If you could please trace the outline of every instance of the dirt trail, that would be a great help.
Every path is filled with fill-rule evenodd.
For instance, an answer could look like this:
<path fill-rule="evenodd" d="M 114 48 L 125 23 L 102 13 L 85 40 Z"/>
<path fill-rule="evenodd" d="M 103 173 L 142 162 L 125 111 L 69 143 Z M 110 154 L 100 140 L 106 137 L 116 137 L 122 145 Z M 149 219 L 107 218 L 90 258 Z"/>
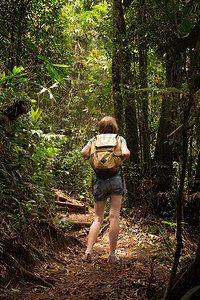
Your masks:
<path fill-rule="evenodd" d="M 28 283 L 20 286 L 2 299 L 23 300 L 56 299 L 56 300 L 63 299 L 133 299 L 150 299 L 150 297 L 162 284 L 167 279 L 168 271 L 168 266 L 163 266 L 155 271 L 157 272 L 152 271 L 150 261 L 145 260 L 137 251 L 142 250 L 151 258 L 160 245 L 160 237 L 157 235 L 149 234 L 147 226 L 139 224 L 132 223 L 124 218 L 121 218 L 121 224 L 118 245 L 117 254 L 121 259 L 119 264 L 113 265 L 107 263 L 107 258 L 109 249 L 108 226 L 104 230 L 94 247 L 94 258 L 91 264 L 83 262 L 81 258 L 85 248 L 78 246 L 71 246 L 65 251 L 57 251 L 54 255 L 55 259 L 42 264 L 39 270 L 34 273 L 45 279 L 53 284 L 54 288 L 49 288 Z M 75 213 L 60 213 L 63 219 L 68 221 L 87 222 L 92 222 L 93 216 L 93 208 L 89 207 L 89 210 L 85 214 Z M 86 245 L 88 231 L 89 227 L 83 229 L 72 230 L 71 234 L 81 241 L 82 245 Z M 154 268 L 157 267 L 155 262 Z"/>

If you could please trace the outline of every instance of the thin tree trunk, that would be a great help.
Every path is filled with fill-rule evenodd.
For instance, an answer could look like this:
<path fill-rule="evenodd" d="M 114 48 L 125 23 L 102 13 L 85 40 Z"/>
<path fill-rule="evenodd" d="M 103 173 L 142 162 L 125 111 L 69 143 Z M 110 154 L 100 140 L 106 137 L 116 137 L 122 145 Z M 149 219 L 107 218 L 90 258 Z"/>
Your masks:
<path fill-rule="evenodd" d="M 194 52 L 191 52 L 190 62 L 190 67 L 188 73 L 188 84 L 189 92 L 188 97 L 185 101 L 185 105 L 183 123 L 183 130 L 182 134 L 183 140 L 183 161 L 182 170 L 180 178 L 180 182 L 177 194 L 176 200 L 177 200 L 176 204 L 177 208 L 176 207 L 177 219 L 177 242 L 173 265 L 166 291 L 164 296 L 164 300 L 172 300 L 172 289 L 174 282 L 179 261 L 181 249 L 182 241 L 181 235 L 182 233 L 182 216 L 183 200 L 184 182 L 187 166 L 187 151 L 188 147 L 187 134 L 187 128 L 188 122 L 190 115 L 191 109 L 194 103 L 195 87 L 194 83 L 195 76 L 198 72 L 196 60 L 199 55 L 200 41 L 200 32 L 199 34 L 199 39 L 197 39 L 197 43 Z M 198 273 L 199 272 L 200 258 L 200 254 L 197 252 L 195 262 L 196 266 L 197 267 L 193 269 Z M 200 245 L 198 245 L 198 252 Z"/>
<path fill-rule="evenodd" d="M 144 174 L 149 175 L 150 175 L 150 168 L 151 164 L 150 153 L 150 141 L 148 125 L 148 100 L 147 91 L 146 93 L 145 91 L 140 93 L 141 113 L 141 122 L 142 150 L 143 156 L 142 158 L 144 166 Z M 147 47 L 142 45 L 139 51 L 139 55 L 140 59 L 139 62 L 140 84 L 141 88 L 147 88 Z"/>
<path fill-rule="evenodd" d="M 192 189 L 192 193 L 194 193 L 198 191 L 200 191 L 200 152 L 199 150 L 198 156 L 196 168 L 196 171 L 194 184 Z"/>
<path fill-rule="evenodd" d="M 187 164 L 187 150 L 188 146 L 187 139 L 187 133 L 186 129 L 185 129 L 182 134 L 183 144 L 183 159 L 182 170 L 180 178 L 180 182 L 177 193 L 176 198 L 176 215 L 177 223 L 176 244 L 176 249 L 175 251 L 173 264 L 169 280 L 166 291 L 164 296 L 164 300 L 170 300 L 171 298 L 171 292 L 174 282 L 179 262 L 181 252 L 182 244 L 182 222 L 183 202 L 183 198 L 184 184 L 186 172 Z"/>
<path fill-rule="evenodd" d="M 179 102 L 179 95 L 175 93 L 168 93 L 170 92 L 164 94 L 162 103 L 162 107 L 159 128 L 158 132 L 155 152 L 154 159 L 159 165 L 162 169 L 162 175 L 165 180 L 165 184 L 163 181 L 163 191 L 171 187 L 172 173 L 172 166 L 174 154 L 173 151 L 173 143 L 169 140 L 168 135 L 173 131 L 174 127 L 173 122 L 176 116 L 176 107 Z M 178 58 L 171 53 L 167 53 L 166 60 L 166 88 L 173 87 L 179 88 L 181 84 L 181 66 L 177 66 L 177 59 L 181 59 L 178 56 Z"/>
<path fill-rule="evenodd" d="M 128 205 L 130 209 L 136 205 L 137 205 L 137 192 L 136 194 L 137 186 L 137 180 L 135 174 L 136 169 L 137 171 L 137 166 L 139 163 L 139 151 L 138 142 L 137 127 L 137 123 L 135 105 L 130 102 L 129 102 L 125 110 L 126 135 L 128 147 L 131 151 L 130 160 L 130 162 L 128 166 L 126 166 L 126 172 L 128 175 L 126 179 L 126 183 L 128 192 Z"/>
<path fill-rule="evenodd" d="M 148 96 L 146 91 L 139 91 L 138 94 L 139 105 L 140 109 L 139 118 L 140 122 L 141 146 L 141 162 L 143 167 L 143 171 L 144 175 L 150 175 L 150 164 L 151 166 L 150 159 L 150 140 L 148 126 L 149 128 L 148 121 Z M 144 41 L 144 37 L 145 33 L 143 28 L 139 33 L 137 37 L 139 46 L 139 70 L 138 87 L 142 89 L 146 89 L 148 85 L 147 74 L 147 59 L 148 45 Z M 144 24 L 144 28 L 147 21 L 148 15 L 147 4 L 145 0 L 141 0 L 139 5 L 137 15 L 138 13 L 138 18 L 139 24 Z"/>
<path fill-rule="evenodd" d="M 22 48 L 22 40 L 24 33 L 24 25 L 25 21 L 26 9 L 25 5 L 24 0 L 21 0 L 19 8 L 19 13 L 17 29 L 17 41 L 16 58 L 17 66 L 21 64 Z"/>

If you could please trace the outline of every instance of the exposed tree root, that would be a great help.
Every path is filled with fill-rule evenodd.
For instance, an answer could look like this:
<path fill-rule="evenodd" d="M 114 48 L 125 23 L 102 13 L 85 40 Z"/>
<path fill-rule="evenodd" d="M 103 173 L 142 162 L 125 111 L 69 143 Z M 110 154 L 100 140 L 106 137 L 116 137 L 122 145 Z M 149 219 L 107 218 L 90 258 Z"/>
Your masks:
<path fill-rule="evenodd" d="M 40 249 L 36 248 L 33 244 L 30 244 L 30 247 L 33 252 L 37 255 L 40 260 L 44 261 L 45 260 L 45 256 Z"/>
<path fill-rule="evenodd" d="M 99 236 L 103 236 L 104 232 L 108 229 L 110 224 L 108 223 L 106 223 L 102 228 L 100 231 Z"/>
<path fill-rule="evenodd" d="M 3 258 L 6 263 L 11 266 L 17 269 L 23 276 L 27 281 L 31 281 L 31 282 L 35 283 L 48 287 L 53 287 L 53 285 L 49 283 L 40 277 L 31 272 L 26 270 L 25 268 L 21 266 L 17 260 L 11 255 L 6 252 L 3 253 Z"/>
<path fill-rule="evenodd" d="M 89 222 L 77 221 L 79 222 L 75 221 L 72 223 L 71 222 L 71 227 L 76 230 L 87 227 L 90 227 L 92 223 L 90 222 Z"/>
<path fill-rule="evenodd" d="M 76 237 L 69 235 L 67 237 L 68 242 L 72 244 L 73 245 L 83 247 L 81 248 L 85 247 Z"/>

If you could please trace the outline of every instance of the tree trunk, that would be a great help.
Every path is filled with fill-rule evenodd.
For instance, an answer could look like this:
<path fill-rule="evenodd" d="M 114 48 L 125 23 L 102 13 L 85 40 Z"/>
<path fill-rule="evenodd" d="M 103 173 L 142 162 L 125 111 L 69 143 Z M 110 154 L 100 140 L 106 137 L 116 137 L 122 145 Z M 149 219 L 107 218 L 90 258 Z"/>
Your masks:
<path fill-rule="evenodd" d="M 121 0 L 113 0 L 113 45 L 113 59 L 112 63 L 113 69 L 113 95 L 115 110 L 115 115 L 119 123 L 119 124 L 123 124 L 123 116 L 124 108 L 126 105 L 125 114 L 126 135 L 128 146 L 131 152 L 131 156 L 130 159 L 133 164 L 139 164 L 138 138 L 135 99 L 132 90 L 133 79 L 131 69 L 131 60 L 130 53 L 126 36 L 126 29 L 123 10 Z"/>
<path fill-rule="evenodd" d="M 113 44 L 112 65 L 112 72 L 113 92 L 114 112 L 119 128 L 119 134 L 123 135 L 124 131 L 124 122 L 123 120 L 124 116 L 124 112 L 123 99 L 120 84 L 121 86 L 121 72 L 120 63 L 122 55 L 121 56 L 122 44 L 122 39 L 124 31 L 124 20 L 123 11 L 122 7 L 121 0 L 113 0 L 113 14 L 112 12 L 113 20 Z"/>
<path fill-rule="evenodd" d="M 123 64 L 122 72 L 123 84 L 123 98 L 126 105 L 125 112 L 125 134 L 127 142 L 128 147 L 131 152 L 129 162 L 125 169 L 126 174 L 128 174 L 126 178 L 126 182 L 128 193 L 128 206 L 131 208 L 137 204 L 137 197 L 136 193 L 137 187 L 137 180 L 135 174 L 138 173 L 139 155 L 138 134 L 138 130 L 136 112 L 135 95 L 131 90 L 133 79 L 130 66 L 131 67 L 129 51 L 126 43 L 124 46 L 124 53 L 122 62 Z M 126 40 L 124 37 L 124 43 Z"/>
<path fill-rule="evenodd" d="M 200 152 L 199 150 L 197 163 L 196 170 L 195 179 L 194 184 L 192 189 L 192 193 L 198 192 L 199 191 L 200 193 Z"/>
<path fill-rule="evenodd" d="M 135 100 L 134 96 L 132 92 L 132 87 L 133 81 L 131 69 L 131 61 L 130 52 L 126 35 L 126 28 L 121 0 L 113 0 L 113 95 L 115 110 L 115 115 L 121 128 L 124 128 L 123 124 L 124 110 L 124 106 L 125 108 L 125 133 L 128 146 L 131 152 L 130 161 L 131 163 L 126 168 L 125 173 L 129 175 L 126 178 L 126 182 L 128 193 L 128 199 L 129 207 L 133 206 L 136 195 L 136 185 L 133 174 L 134 165 L 139 163 L 138 135 L 137 130 L 137 122 L 136 113 Z"/>
<path fill-rule="evenodd" d="M 185 294 L 193 288 L 194 288 L 200 285 L 200 237 L 199 239 L 198 246 L 195 260 L 186 268 L 180 273 L 183 273 L 178 276 L 178 278 L 173 285 L 171 292 L 168 299 L 173 300 L 181 299 Z M 200 291 L 198 288 L 191 297 L 186 299 L 200 299 Z M 154 300 L 158 299 L 155 294 L 155 297 L 151 300 Z M 161 296 L 159 299 L 160 300 Z"/>
<path fill-rule="evenodd" d="M 19 12 L 18 14 L 19 16 L 17 28 L 17 41 L 16 58 L 17 66 L 19 66 L 22 62 L 21 63 L 22 55 L 22 39 L 24 35 L 25 23 L 26 9 L 26 5 L 24 1 L 25 0 L 21 0 L 19 7 Z"/>
<path fill-rule="evenodd" d="M 27 3 L 23 0 L 22 0 L 15 3 L 9 3 L 8 8 L 9 21 L 10 41 L 10 46 L 8 50 L 8 54 L 7 69 L 12 70 L 14 66 L 20 66 L 22 63 L 22 56 L 23 52 L 22 45 L 23 39 L 26 29 L 25 20 L 27 12 L 27 7 L 28 3 Z"/>
<path fill-rule="evenodd" d="M 145 31 L 145 27 L 148 21 L 147 19 L 148 17 L 147 3 L 145 0 L 141 0 L 139 4 L 137 13 L 138 15 L 138 20 L 139 24 L 143 24 L 140 29 L 137 36 L 138 41 L 139 63 L 139 74 L 137 86 L 145 91 L 138 91 L 138 96 L 139 116 L 140 132 L 141 138 L 140 142 L 141 142 L 140 152 L 141 156 L 141 162 L 143 170 L 143 174 L 149 176 L 151 167 L 150 150 L 150 141 L 148 119 L 148 93 L 144 90 L 148 87 L 147 70 L 147 63 L 148 44 L 144 41 Z"/>
<path fill-rule="evenodd" d="M 183 139 L 183 160 L 182 171 L 180 177 L 180 182 L 177 193 L 176 200 L 176 219 L 177 223 L 176 244 L 176 248 L 174 256 L 174 260 L 173 262 L 172 269 L 167 287 L 164 298 L 164 300 L 171 300 L 171 292 L 174 282 L 179 262 L 181 252 L 182 244 L 182 222 L 183 202 L 183 198 L 184 184 L 187 166 L 187 150 L 188 146 L 187 137 L 187 131 L 185 128 L 182 135 Z"/>
<path fill-rule="evenodd" d="M 171 187 L 172 174 L 173 152 L 173 142 L 167 136 L 173 131 L 174 127 L 173 123 L 175 119 L 176 115 L 176 108 L 179 102 L 179 94 L 166 92 L 163 97 L 161 113 L 160 122 L 158 132 L 155 152 L 154 159 L 159 165 L 162 169 L 162 175 L 165 180 L 162 184 L 164 190 L 165 190 Z M 177 66 L 177 62 L 178 58 L 171 53 L 167 53 L 166 60 L 166 88 L 173 87 L 179 88 L 181 84 L 181 67 Z"/>
<path fill-rule="evenodd" d="M 181 221 L 182 219 L 183 195 L 184 187 L 184 180 L 186 172 L 187 166 L 187 153 L 188 145 L 187 136 L 188 124 L 192 107 L 194 103 L 194 96 L 196 91 L 195 82 L 195 77 L 198 76 L 198 71 L 199 66 L 196 62 L 199 57 L 200 41 L 200 31 L 197 40 L 196 46 L 191 53 L 190 59 L 190 63 L 187 76 L 188 82 L 188 88 L 189 92 L 184 102 L 185 106 L 184 110 L 183 127 L 182 131 L 183 141 L 183 161 L 182 170 L 180 178 L 180 182 L 176 200 L 177 212 L 177 244 L 172 269 L 169 280 L 167 288 L 165 293 L 164 300 L 176 300 L 173 297 L 174 292 L 173 289 L 175 278 L 180 256 L 182 240 L 181 241 L 182 225 Z M 192 268 L 191 275 L 198 278 L 200 273 L 200 252 L 199 254 L 200 246 L 200 240 L 198 246 L 196 258 L 194 262 L 194 267 Z M 191 282 L 191 288 L 197 283 Z"/>
<path fill-rule="evenodd" d="M 141 116 L 140 120 L 141 124 L 142 149 L 142 161 L 145 175 L 150 175 L 151 160 L 150 157 L 150 141 L 148 125 L 148 98 L 147 93 L 146 91 L 138 93 L 140 94 L 140 99 L 139 103 L 141 108 Z M 139 84 L 142 89 L 148 88 L 147 87 L 147 49 L 146 45 L 141 45 L 141 47 L 139 51 L 139 80 L 140 80 Z"/>

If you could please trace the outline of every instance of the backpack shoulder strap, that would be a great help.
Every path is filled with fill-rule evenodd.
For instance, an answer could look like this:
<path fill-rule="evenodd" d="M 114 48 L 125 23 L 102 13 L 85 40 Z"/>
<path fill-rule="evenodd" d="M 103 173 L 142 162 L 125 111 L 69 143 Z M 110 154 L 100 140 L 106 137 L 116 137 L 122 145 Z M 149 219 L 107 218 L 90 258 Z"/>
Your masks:
<path fill-rule="evenodd" d="M 95 146 L 97 138 L 97 137 L 96 135 L 91 145 L 90 155 L 91 154 L 95 152 Z"/>
<path fill-rule="evenodd" d="M 117 142 L 122 142 L 120 141 L 120 137 L 117 133 L 116 140 L 117 138 Z"/>

